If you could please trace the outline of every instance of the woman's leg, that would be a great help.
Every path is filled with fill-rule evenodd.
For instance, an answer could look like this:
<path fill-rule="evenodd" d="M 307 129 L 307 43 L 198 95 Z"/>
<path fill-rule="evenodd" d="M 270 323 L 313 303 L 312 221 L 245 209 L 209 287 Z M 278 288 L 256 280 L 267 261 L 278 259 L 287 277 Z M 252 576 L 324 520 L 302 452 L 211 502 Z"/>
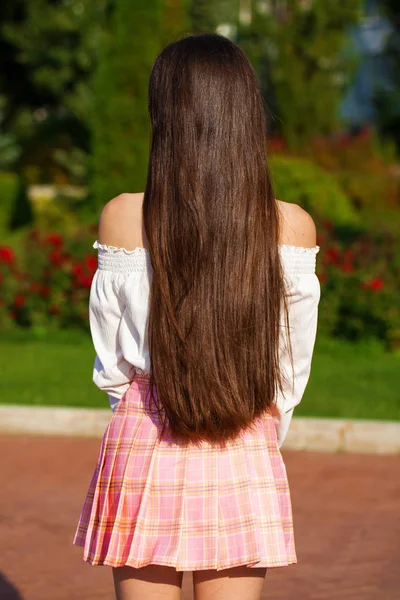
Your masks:
<path fill-rule="evenodd" d="M 155 565 L 150 565 L 138 569 L 127 566 L 113 568 L 113 576 L 116 595 L 116 600 L 180 600 L 183 572 L 178 572 L 174 568 Z"/>
<path fill-rule="evenodd" d="M 260 600 L 262 590 L 267 570 L 266 568 L 251 568 L 243 566 L 233 568 L 219 571 L 214 570 L 202 571 L 193 571 L 194 600 Z"/>

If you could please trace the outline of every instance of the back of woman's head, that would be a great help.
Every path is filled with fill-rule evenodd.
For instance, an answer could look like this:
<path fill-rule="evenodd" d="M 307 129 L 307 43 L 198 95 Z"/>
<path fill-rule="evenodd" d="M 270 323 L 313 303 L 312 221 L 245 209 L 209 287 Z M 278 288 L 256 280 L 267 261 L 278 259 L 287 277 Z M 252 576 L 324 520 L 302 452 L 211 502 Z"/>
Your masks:
<path fill-rule="evenodd" d="M 226 173 L 234 162 L 236 178 L 253 177 L 253 162 L 256 153 L 261 155 L 265 164 L 265 130 L 263 102 L 254 70 L 240 48 L 226 38 L 215 34 L 188 37 L 167 46 L 157 59 L 151 73 L 149 91 L 149 109 L 157 152 L 166 152 L 174 161 L 192 162 L 199 170 L 200 182 L 207 180 L 209 186 L 214 184 L 209 179 L 217 176 L 214 168 L 215 160 Z"/>
<path fill-rule="evenodd" d="M 149 101 L 152 134 L 148 173 L 143 210 L 144 223 L 153 269 L 148 328 L 153 382 L 157 389 L 156 407 L 162 424 L 178 439 L 222 441 L 236 437 L 272 404 L 280 384 L 278 358 L 281 309 L 284 287 L 278 249 L 278 215 L 266 164 L 266 133 L 263 101 L 255 72 L 241 49 L 229 40 L 216 34 L 204 34 L 184 38 L 167 46 L 156 59 L 150 76 Z"/>

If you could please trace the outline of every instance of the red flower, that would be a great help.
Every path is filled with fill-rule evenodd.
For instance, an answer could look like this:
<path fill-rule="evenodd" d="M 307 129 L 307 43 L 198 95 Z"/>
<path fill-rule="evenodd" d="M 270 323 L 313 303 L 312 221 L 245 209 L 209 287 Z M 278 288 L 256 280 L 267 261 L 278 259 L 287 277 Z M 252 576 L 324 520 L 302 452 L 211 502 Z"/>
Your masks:
<path fill-rule="evenodd" d="M 327 281 L 327 277 L 326 273 L 320 273 L 318 276 L 320 283 L 325 283 Z"/>
<path fill-rule="evenodd" d="M 350 263 L 343 263 L 341 266 L 341 270 L 344 272 L 350 272 L 354 271 L 354 268 L 352 264 Z"/>
<path fill-rule="evenodd" d="M 384 285 L 383 281 L 377 277 L 370 282 L 370 288 L 375 291 L 379 291 L 379 290 L 383 289 Z"/>
<path fill-rule="evenodd" d="M 49 313 L 53 315 L 58 315 L 60 313 L 60 309 L 59 306 L 55 305 L 51 305 L 49 308 Z"/>
<path fill-rule="evenodd" d="M 25 305 L 25 299 L 23 296 L 19 295 L 17 295 L 14 299 L 14 305 L 20 308 Z"/>
<path fill-rule="evenodd" d="M 57 267 L 61 265 L 62 264 L 63 258 L 61 252 L 57 249 L 53 250 L 52 250 L 49 256 L 50 260 L 53 265 Z"/>
<path fill-rule="evenodd" d="M 3 263 L 11 264 L 13 263 L 15 258 L 13 249 L 11 247 L 3 246 L 4 247 L 0 247 L 0 262 L 5 262 Z"/>
<path fill-rule="evenodd" d="M 95 256 L 91 254 L 85 257 L 85 262 L 86 266 L 90 272 L 94 273 L 96 271 L 97 265 L 97 260 Z"/>
<path fill-rule="evenodd" d="M 92 276 L 83 275 L 80 279 L 79 282 L 83 287 L 88 289 L 91 287 L 92 281 Z"/>
<path fill-rule="evenodd" d="M 362 290 L 363 289 L 368 289 L 376 291 L 380 291 L 384 287 L 384 283 L 381 279 L 377 278 L 376 278 L 369 281 L 365 281 L 361 283 Z"/>
<path fill-rule="evenodd" d="M 41 288 L 41 294 L 44 298 L 48 298 L 49 297 L 51 292 L 51 288 L 47 285 L 42 285 Z"/>
<path fill-rule="evenodd" d="M 349 250 L 348 250 L 346 251 L 345 251 L 343 256 L 345 261 L 349 262 L 353 261 L 355 256 L 353 251 Z"/>
<path fill-rule="evenodd" d="M 333 223 L 331 221 L 327 220 L 324 223 L 324 225 L 325 229 L 329 231 L 333 229 Z"/>
<path fill-rule="evenodd" d="M 76 276 L 80 276 L 82 274 L 83 270 L 83 268 L 82 263 L 78 262 L 76 262 L 73 266 L 73 272 Z"/>
<path fill-rule="evenodd" d="M 327 259 L 330 264 L 338 264 L 340 256 L 339 252 L 336 248 L 332 247 L 327 250 L 326 255 Z"/>
<path fill-rule="evenodd" d="M 30 283 L 30 291 L 31 291 L 38 294 L 41 293 L 42 289 L 42 285 L 38 282 L 34 281 Z"/>
<path fill-rule="evenodd" d="M 46 238 L 47 242 L 56 247 L 61 247 L 63 243 L 63 238 L 60 234 L 52 232 L 48 233 Z"/>

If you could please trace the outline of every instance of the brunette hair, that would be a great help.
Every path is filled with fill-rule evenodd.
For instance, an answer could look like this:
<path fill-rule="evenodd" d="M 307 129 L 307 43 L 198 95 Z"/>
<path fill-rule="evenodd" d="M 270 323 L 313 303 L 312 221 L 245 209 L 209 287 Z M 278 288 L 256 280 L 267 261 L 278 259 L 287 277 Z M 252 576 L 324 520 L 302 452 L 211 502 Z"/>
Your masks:
<path fill-rule="evenodd" d="M 266 130 L 264 104 L 255 72 L 242 50 L 230 40 L 216 33 L 189 36 L 169 44 L 155 60 L 149 80 L 149 110 L 152 130 L 148 172 L 143 207 L 143 222 L 153 270 L 149 302 L 148 339 L 151 362 L 150 387 L 157 413 L 163 426 L 176 440 L 199 443 L 203 440 L 222 443 L 235 437 L 272 405 L 282 384 L 279 366 L 280 323 L 284 306 L 284 284 L 278 246 L 279 234 L 278 210 L 266 164 Z"/>

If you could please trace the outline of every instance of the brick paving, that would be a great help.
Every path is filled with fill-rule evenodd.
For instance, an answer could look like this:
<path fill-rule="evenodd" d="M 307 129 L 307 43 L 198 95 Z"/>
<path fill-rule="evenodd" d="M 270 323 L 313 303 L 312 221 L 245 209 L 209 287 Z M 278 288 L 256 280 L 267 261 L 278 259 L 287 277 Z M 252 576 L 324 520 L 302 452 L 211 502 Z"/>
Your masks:
<path fill-rule="evenodd" d="M 268 571 L 264 587 L 263 600 L 400 600 L 400 456 L 333 454 L 286 451 L 284 455 L 292 492 L 297 547 L 299 564 L 288 567 Z M 0 600 L 114 600 L 111 569 L 107 567 L 91 567 L 82 560 L 81 549 L 72 545 L 73 534 L 98 453 L 100 441 L 96 439 L 14 436 L 2 435 L 0 439 Z M 191 600 L 191 574 L 185 574 L 182 599 Z"/>

